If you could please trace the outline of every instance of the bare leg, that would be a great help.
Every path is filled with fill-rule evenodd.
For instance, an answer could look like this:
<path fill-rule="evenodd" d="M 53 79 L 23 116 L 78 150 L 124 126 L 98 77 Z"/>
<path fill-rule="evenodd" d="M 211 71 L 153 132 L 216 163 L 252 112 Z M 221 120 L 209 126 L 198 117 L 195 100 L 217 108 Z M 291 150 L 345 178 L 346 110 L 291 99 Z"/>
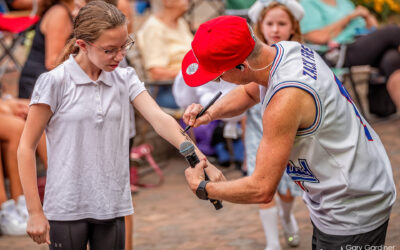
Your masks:
<path fill-rule="evenodd" d="M 294 197 L 292 195 L 290 190 L 288 189 L 286 194 L 280 194 L 278 191 L 279 197 L 280 199 L 285 202 L 292 202 L 294 201 Z"/>
<path fill-rule="evenodd" d="M 18 197 L 23 194 L 22 188 L 19 176 L 17 160 L 17 150 L 20 138 L 24 125 L 24 121 L 20 118 L 9 115 L 0 114 L 0 121 L 1 119 L 0 128 L 0 140 L 3 141 L 2 146 L 2 152 L 4 152 L 4 159 L 5 167 L 8 177 L 10 181 L 10 185 L 11 197 L 17 202 Z"/>
<path fill-rule="evenodd" d="M 7 197 L 5 187 L 3 172 L 2 160 L 1 153 L 1 149 L 0 151 L 0 207 L 6 200 L 7 202 Z"/>
<path fill-rule="evenodd" d="M 387 89 L 398 111 L 400 110 L 400 70 L 395 70 L 390 76 L 387 83 Z"/>
<path fill-rule="evenodd" d="M 132 250 L 133 248 L 133 239 L 132 241 L 133 233 L 133 214 L 131 215 L 125 216 L 125 250 Z"/>

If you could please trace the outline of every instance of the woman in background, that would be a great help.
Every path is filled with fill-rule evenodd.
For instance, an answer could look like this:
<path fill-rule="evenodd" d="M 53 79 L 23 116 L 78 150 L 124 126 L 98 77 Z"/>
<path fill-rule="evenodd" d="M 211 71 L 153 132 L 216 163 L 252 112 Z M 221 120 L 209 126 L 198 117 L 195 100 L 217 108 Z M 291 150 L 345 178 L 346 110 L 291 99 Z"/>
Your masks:
<path fill-rule="evenodd" d="M 393 107 L 393 111 L 400 108 L 400 27 L 396 25 L 390 25 L 379 27 L 376 18 L 364 6 L 356 6 L 349 0 L 300 0 L 306 14 L 300 24 L 306 41 L 315 44 L 322 45 L 322 54 L 328 50 L 326 45 L 337 44 L 347 44 L 343 67 L 348 67 L 360 65 L 368 65 L 379 68 L 379 75 L 384 77 L 382 84 L 386 82 L 386 87 L 390 96 L 389 96 L 384 88 L 385 95 L 378 95 L 378 93 L 370 93 L 369 98 L 370 103 L 386 103 L 380 99 L 385 98 Z M 379 107 L 370 107 L 370 112 L 382 116 L 386 116 L 391 113 Z M 370 80 L 369 89 L 371 92 L 379 79 L 379 77 Z M 395 108 L 392 102 L 393 101 L 396 107 Z"/>
<path fill-rule="evenodd" d="M 32 46 L 30 52 L 22 70 L 19 82 L 19 98 L 30 98 L 36 81 L 40 74 L 52 69 L 57 65 L 59 57 L 68 39 L 72 34 L 72 13 L 74 12 L 75 8 L 74 0 L 50 0 L 48 1 L 43 1 L 41 8 L 41 20 L 36 24 L 35 31 L 35 35 L 32 42 Z"/>

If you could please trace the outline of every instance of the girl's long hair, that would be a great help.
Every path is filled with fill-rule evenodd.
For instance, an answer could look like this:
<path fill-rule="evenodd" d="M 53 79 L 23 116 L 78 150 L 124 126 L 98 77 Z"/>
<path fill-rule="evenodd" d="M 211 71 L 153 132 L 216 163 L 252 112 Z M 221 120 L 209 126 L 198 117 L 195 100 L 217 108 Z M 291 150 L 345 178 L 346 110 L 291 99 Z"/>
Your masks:
<path fill-rule="evenodd" d="M 79 52 L 79 48 L 76 44 L 76 40 L 80 39 L 90 43 L 94 42 L 99 38 L 103 31 L 111 29 L 118 27 L 122 25 L 126 25 L 126 19 L 123 13 L 117 9 L 114 5 L 107 3 L 104 1 L 95 0 L 88 3 L 88 4 L 81 8 L 74 20 L 73 27 L 73 35 L 71 39 L 67 42 L 61 55 L 59 61 L 61 63 L 68 59 L 71 54 L 76 54 Z"/>

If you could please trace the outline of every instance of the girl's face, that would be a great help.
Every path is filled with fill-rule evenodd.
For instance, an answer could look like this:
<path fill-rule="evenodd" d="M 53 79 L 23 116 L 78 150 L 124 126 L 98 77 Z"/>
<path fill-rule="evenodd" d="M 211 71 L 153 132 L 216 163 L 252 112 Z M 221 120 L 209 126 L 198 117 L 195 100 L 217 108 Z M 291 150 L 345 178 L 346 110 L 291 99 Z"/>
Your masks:
<path fill-rule="evenodd" d="M 278 42 L 283 41 L 289 40 L 294 33 L 294 28 L 288 13 L 281 8 L 277 7 L 268 11 L 264 17 L 261 24 L 261 31 L 264 36 L 265 40 L 267 41 L 268 45 L 271 45 Z"/>
<path fill-rule="evenodd" d="M 133 41 L 128 35 L 126 24 L 121 26 L 111 29 L 103 31 L 99 38 L 93 43 L 88 43 L 87 49 L 88 53 L 87 54 L 90 61 L 98 68 L 107 72 L 113 71 L 119 64 L 123 59 L 126 54 L 128 48 L 130 48 L 133 43 Z"/>

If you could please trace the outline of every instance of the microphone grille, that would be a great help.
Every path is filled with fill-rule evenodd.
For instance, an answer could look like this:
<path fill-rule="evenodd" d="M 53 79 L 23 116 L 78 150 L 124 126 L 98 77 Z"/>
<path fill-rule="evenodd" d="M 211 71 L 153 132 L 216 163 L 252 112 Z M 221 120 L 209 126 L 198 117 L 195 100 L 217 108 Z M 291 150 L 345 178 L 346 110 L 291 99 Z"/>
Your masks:
<path fill-rule="evenodd" d="M 186 156 L 190 155 L 195 152 L 195 149 L 193 144 L 189 141 L 184 141 L 184 142 L 180 144 L 179 151 L 180 149 L 180 154 L 181 154 L 186 157 Z"/>

